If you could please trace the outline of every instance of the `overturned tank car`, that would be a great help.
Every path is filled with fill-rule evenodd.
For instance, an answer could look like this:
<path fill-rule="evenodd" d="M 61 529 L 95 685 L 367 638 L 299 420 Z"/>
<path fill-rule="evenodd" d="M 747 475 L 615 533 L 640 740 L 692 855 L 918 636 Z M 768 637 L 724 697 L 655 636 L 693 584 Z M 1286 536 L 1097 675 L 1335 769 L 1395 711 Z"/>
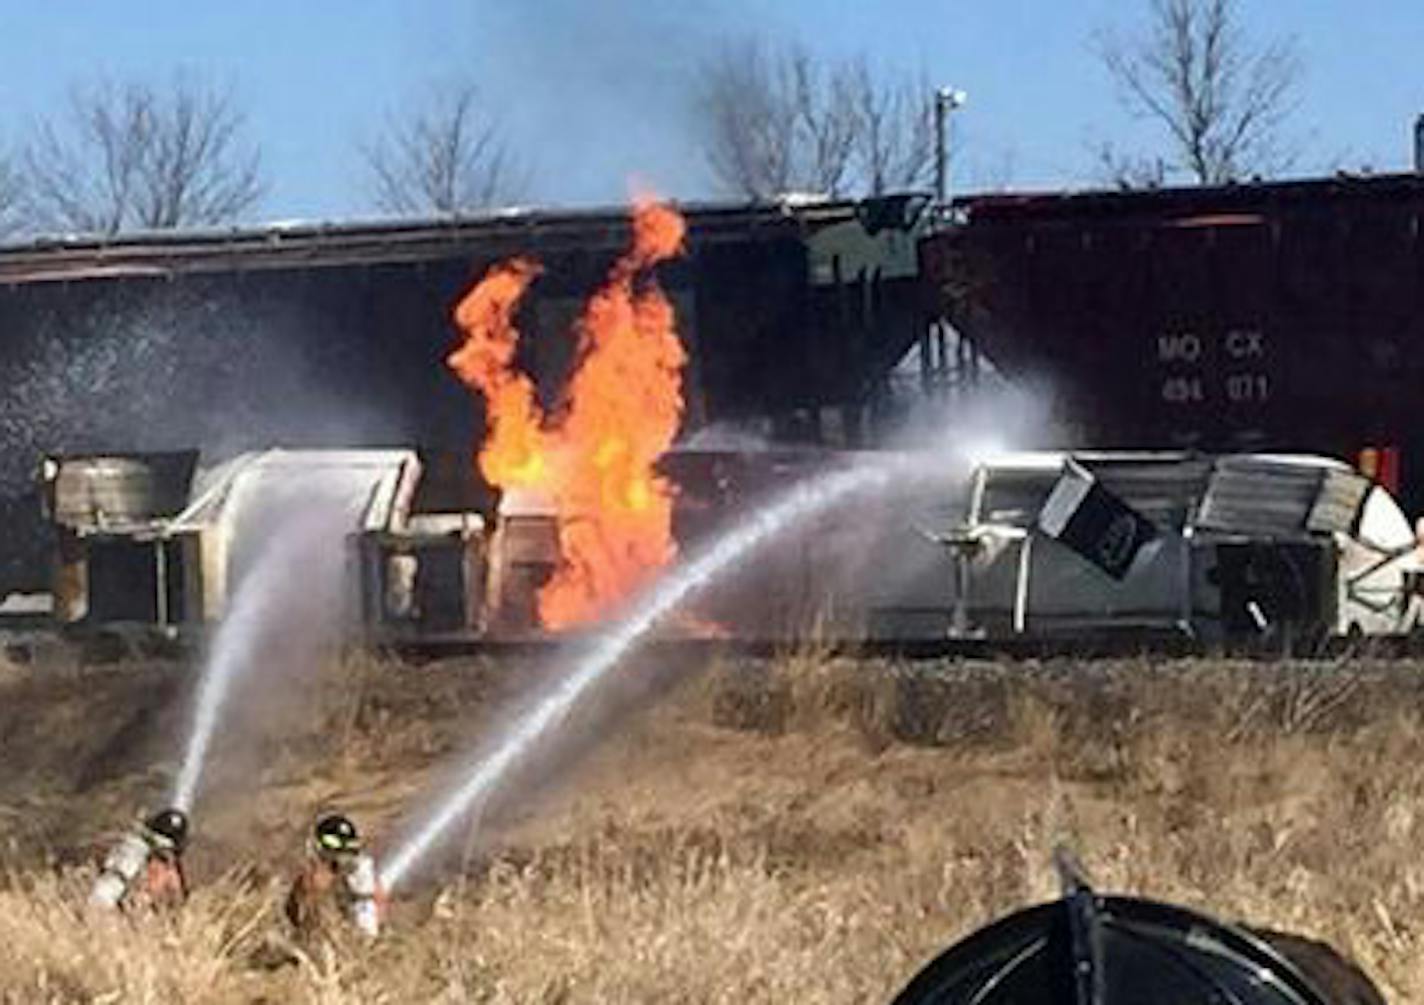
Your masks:
<path fill-rule="evenodd" d="M 400 450 L 273 450 L 205 464 L 196 453 L 50 456 L 41 480 L 55 543 L 51 580 L 54 620 L 61 629 L 126 634 L 154 629 L 171 636 L 199 632 L 221 619 L 244 571 L 293 510 L 332 509 L 346 546 L 345 621 L 355 636 L 377 643 L 413 642 L 432 646 L 546 639 L 538 611 L 538 595 L 560 563 L 559 516 L 550 498 L 529 490 L 496 491 L 481 481 L 467 458 Z M 771 639 L 796 637 L 834 605 L 849 606 L 846 590 L 863 571 L 868 540 L 848 519 L 792 530 L 739 571 L 758 586 L 747 592 L 740 580 L 711 587 L 665 631 L 676 637 Z M 683 450 L 665 456 L 661 471 L 678 487 L 672 527 L 681 549 L 693 551 L 779 489 L 846 461 L 846 454 L 826 451 L 766 451 L 746 453 Z M 920 586 L 919 606 L 946 610 L 942 569 Z M 944 560 L 905 527 L 896 536 L 942 565 Z M 856 637 L 862 623 L 846 617 L 828 631 L 838 637 Z"/>
<path fill-rule="evenodd" d="M 709 629 L 713 636 L 764 643 L 802 637 L 810 630 L 829 641 L 958 645 L 1124 637 L 1135 642 L 1163 635 L 1209 646 L 1246 639 L 1291 645 L 1343 636 L 1405 636 L 1424 622 L 1424 557 L 1409 522 L 1387 490 L 1340 462 L 1301 454 L 1009 453 L 980 461 L 971 472 L 909 484 L 868 506 L 827 514 L 783 534 L 732 574 L 693 597 L 676 637 Z M 220 621 L 233 585 L 290 507 L 332 506 L 348 549 L 344 590 L 347 622 L 370 641 L 449 643 L 541 639 L 537 596 L 560 562 L 558 516 L 547 499 L 522 491 L 499 493 L 479 483 L 467 461 L 396 450 L 268 450 L 204 466 L 194 454 L 51 457 L 45 462 L 44 491 L 54 532 L 53 607 L 58 625 L 88 628 L 135 626 L 175 633 Z M 691 553 L 784 487 L 857 459 L 843 452 L 735 453 L 673 451 L 661 466 L 677 486 L 672 526 L 682 553 Z"/>
<path fill-rule="evenodd" d="M 1421 624 L 1421 549 L 1408 520 L 1387 490 L 1338 461 L 1305 454 L 1079 453 L 1010 453 L 980 463 L 972 476 L 965 520 L 947 532 L 931 535 L 949 550 L 957 573 L 950 634 L 961 637 L 1018 638 L 1079 633 L 1169 633 L 1212 644 L 1246 637 L 1298 641 L 1362 635 L 1404 635 Z"/>
<path fill-rule="evenodd" d="M 279 522 L 297 512 L 315 513 L 346 541 L 363 540 L 395 527 L 403 528 L 418 543 L 426 524 L 410 512 L 421 470 L 415 453 L 407 450 L 309 451 L 272 450 L 242 454 L 218 463 L 202 466 L 197 452 L 47 457 L 42 466 L 42 496 L 56 538 L 52 564 L 52 610 L 60 625 L 155 627 L 166 632 L 221 620 L 233 589 L 267 544 Z M 349 554 L 343 594 L 347 620 L 360 620 L 364 605 L 357 549 Z"/>

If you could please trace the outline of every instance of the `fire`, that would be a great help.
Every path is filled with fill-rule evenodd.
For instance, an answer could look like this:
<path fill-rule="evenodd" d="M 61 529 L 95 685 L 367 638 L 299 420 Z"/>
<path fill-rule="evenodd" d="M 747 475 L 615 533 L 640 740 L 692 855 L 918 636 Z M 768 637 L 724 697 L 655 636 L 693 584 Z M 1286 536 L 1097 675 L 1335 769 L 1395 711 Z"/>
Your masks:
<path fill-rule="evenodd" d="M 559 629 L 595 620 L 677 554 L 671 531 L 673 489 L 653 468 L 675 437 L 683 414 L 682 369 L 687 358 L 676 332 L 674 309 L 649 272 L 656 265 L 682 251 L 685 221 L 670 207 L 642 199 L 634 205 L 631 248 L 615 263 L 604 286 L 589 300 L 575 328 L 578 346 L 574 371 L 552 416 L 541 413 L 532 381 L 513 366 L 519 334 L 512 321 L 520 299 L 539 272 L 539 265 L 525 258 L 497 264 L 461 301 L 454 316 L 466 339 L 447 361 L 454 371 L 486 400 L 488 432 L 479 456 L 480 469 L 493 486 L 538 488 L 552 499 L 558 515 L 561 564 L 539 595 L 539 614 L 544 626 Z"/>
<path fill-rule="evenodd" d="M 462 381 L 485 396 L 488 437 L 479 457 L 480 470 L 491 484 L 503 487 L 537 485 L 546 472 L 540 414 L 534 386 L 528 377 L 513 368 L 518 336 L 512 317 L 523 294 L 542 269 L 533 260 L 518 258 L 496 265 L 456 307 L 455 322 L 468 336 L 463 344 L 446 361 Z"/>

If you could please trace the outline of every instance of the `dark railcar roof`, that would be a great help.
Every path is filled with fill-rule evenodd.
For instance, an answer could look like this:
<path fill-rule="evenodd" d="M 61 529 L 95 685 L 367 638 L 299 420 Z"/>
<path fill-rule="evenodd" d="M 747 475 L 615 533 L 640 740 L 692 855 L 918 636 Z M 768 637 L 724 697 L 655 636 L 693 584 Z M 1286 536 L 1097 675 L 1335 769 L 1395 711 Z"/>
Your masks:
<path fill-rule="evenodd" d="M 628 207 L 559 210 L 517 208 L 444 218 L 336 223 L 302 222 L 219 229 L 126 233 L 118 236 L 56 235 L 0 245 L 0 285 L 138 276 L 166 277 L 185 273 L 433 261 L 479 253 L 497 255 L 620 246 L 628 238 Z M 856 203 L 813 199 L 754 204 L 681 204 L 693 243 L 739 242 L 782 239 L 855 217 Z"/>
<path fill-rule="evenodd" d="M 1055 219 L 1112 218 L 1135 222 L 1147 218 L 1169 218 L 1185 213 L 1207 212 L 1203 225 L 1229 223 L 1229 214 L 1344 200 L 1356 200 L 1398 202 L 1424 198 L 1424 173 L 1370 175 L 1342 173 L 1327 177 L 1211 186 L 1046 192 L 998 193 L 964 196 L 954 200 L 954 207 L 973 224 L 1022 223 Z"/>

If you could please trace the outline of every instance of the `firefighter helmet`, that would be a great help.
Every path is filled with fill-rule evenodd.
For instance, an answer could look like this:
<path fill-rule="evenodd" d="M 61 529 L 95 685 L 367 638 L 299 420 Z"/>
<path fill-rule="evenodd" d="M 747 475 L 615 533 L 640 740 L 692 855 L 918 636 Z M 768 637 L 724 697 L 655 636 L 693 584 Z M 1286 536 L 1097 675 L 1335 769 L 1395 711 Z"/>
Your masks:
<path fill-rule="evenodd" d="M 151 837 L 160 845 L 180 853 L 186 845 L 188 834 L 188 820 L 186 814 L 177 809 L 171 808 L 156 812 L 145 821 L 145 826 Z"/>
<path fill-rule="evenodd" d="M 323 817 L 318 821 L 314 829 L 314 839 L 317 849 L 322 852 L 332 854 L 353 853 L 360 850 L 361 842 L 356 827 L 349 818 L 339 814 L 332 814 Z"/>
<path fill-rule="evenodd" d="M 1173 905 L 1140 899 L 1100 895 L 1091 889 L 1076 868 L 1064 871 L 1063 899 L 1022 910 L 977 931 L 930 962 L 894 999 L 894 1005 L 953 1005 L 970 1001 L 987 1005 L 1035 1005 L 1062 1002 L 1238 1002 L 1244 1005 L 1321 1005 L 1347 999 L 1324 996 L 1323 969 L 1307 973 L 1262 936 Z M 1361 995 L 1349 1001 L 1382 1002 L 1361 973 L 1358 983 L 1346 985 Z M 1345 974 L 1347 969 L 1342 961 L 1330 974 Z"/>

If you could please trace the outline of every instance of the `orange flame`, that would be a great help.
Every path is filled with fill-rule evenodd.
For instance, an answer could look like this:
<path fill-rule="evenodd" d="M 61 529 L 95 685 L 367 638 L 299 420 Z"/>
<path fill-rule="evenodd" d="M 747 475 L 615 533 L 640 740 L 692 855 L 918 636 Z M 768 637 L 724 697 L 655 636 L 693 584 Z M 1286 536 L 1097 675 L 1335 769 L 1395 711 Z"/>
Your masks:
<path fill-rule="evenodd" d="M 558 516 L 561 563 L 538 597 L 542 624 L 555 630 L 595 620 L 677 554 L 671 531 L 672 487 L 653 470 L 658 457 L 670 447 L 682 417 L 682 368 L 687 358 L 677 335 L 673 307 L 648 273 L 653 266 L 682 251 L 686 223 L 672 208 L 642 199 L 634 205 L 632 247 L 615 264 L 605 285 L 591 298 L 575 328 L 579 341 L 576 365 L 553 420 L 541 415 L 530 379 L 512 367 L 518 336 L 512 319 L 519 300 L 539 271 L 536 263 L 520 258 L 495 266 L 459 304 L 454 317 L 467 340 L 447 361 L 464 382 L 486 398 L 489 430 L 480 455 L 481 472 L 496 487 L 535 487 L 551 496 Z"/>
<path fill-rule="evenodd" d="M 479 456 L 480 470 L 490 484 L 503 487 L 536 485 L 545 474 L 544 447 L 540 413 L 532 380 L 512 367 L 519 337 L 512 318 L 523 294 L 542 269 L 533 260 L 518 258 L 496 265 L 456 307 L 455 322 L 468 337 L 446 361 L 464 383 L 480 392 L 486 400 L 487 440 Z"/>

